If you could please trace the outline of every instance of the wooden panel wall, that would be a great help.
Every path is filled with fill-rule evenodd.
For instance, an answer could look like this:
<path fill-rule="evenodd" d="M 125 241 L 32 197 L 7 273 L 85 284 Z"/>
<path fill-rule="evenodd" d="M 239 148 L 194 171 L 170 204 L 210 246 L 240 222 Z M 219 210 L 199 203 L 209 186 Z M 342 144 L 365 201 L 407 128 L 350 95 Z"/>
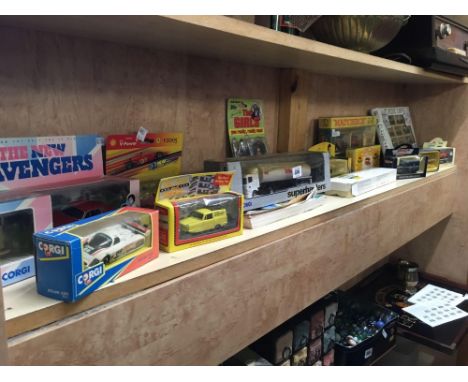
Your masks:
<path fill-rule="evenodd" d="M 456 200 L 456 206 L 455 211 L 451 218 L 443 221 L 402 248 L 392 256 L 396 257 L 405 257 L 418 262 L 422 269 L 460 283 L 468 284 L 468 198 L 467 194 L 468 186 L 468 86 L 416 86 L 408 89 L 408 102 L 410 106 L 418 140 L 422 142 L 438 136 L 448 140 L 450 144 L 456 147 L 457 181 L 455 194 Z M 435 204 L 439 203 L 438 197 L 432 201 Z"/>
<path fill-rule="evenodd" d="M 288 142 L 278 142 L 278 148 L 282 151 L 300 151 L 305 150 L 315 142 L 315 138 L 318 117 L 341 116 L 351 116 L 366 115 L 371 108 L 398 105 L 405 105 L 407 85 L 401 84 L 370 81 L 321 75 L 295 70 L 284 70 L 281 77 L 280 88 L 280 116 L 279 137 L 289 135 Z"/>
<path fill-rule="evenodd" d="M 202 169 L 204 159 L 223 159 L 226 154 L 226 143 L 225 100 L 230 97 L 259 98 L 264 100 L 269 147 L 276 150 L 277 121 L 278 69 L 238 64 L 104 42 L 11 28 L 0 27 L 0 120 L 1 136 L 23 136 L 96 133 L 103 134 L 133 132 L 143 125 L 153 131 L 183 131 L 186 139 L 183 160 L 183 171 L 197 171 Z"/>

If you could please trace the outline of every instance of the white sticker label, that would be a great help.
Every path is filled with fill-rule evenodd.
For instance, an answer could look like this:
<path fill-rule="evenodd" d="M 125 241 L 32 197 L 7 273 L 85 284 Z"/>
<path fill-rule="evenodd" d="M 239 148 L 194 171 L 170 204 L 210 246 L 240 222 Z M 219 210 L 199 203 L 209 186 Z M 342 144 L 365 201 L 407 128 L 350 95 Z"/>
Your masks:
<path fill-rule="evenodd" d="M 295 166 L 297 167 L 293 167 L 292 171 L 292 175 L 294 179 L 297 178 L 302 177 L 303 173 L 302 172 L 302 166 Z"/>
<path fill-rule="evenodd" d="M 333 129 L 332 128 L 331 135 L 333 137 L 339 137 L 340 135 L 340 131 Z"/>
<path fill-rule="evenodd" d="M 136 138 L 138 142 L 139 141 L 144 142 L 148 131 L 147 129 L 141 126 L 138 130 Z"/>
<path fill-rule="evenodd" d="M 382 331 L 383 338 L 384 336 L 385 340 L 388 336 L 387 332 L 386 332 L 384 328 Z"/>
<path fill-rule="evenodd" d="M 366 359 L 372 356 L 373 352 L 373 348 L 368 348 L 370 349 L 366 349 L 364 357 Z"/>

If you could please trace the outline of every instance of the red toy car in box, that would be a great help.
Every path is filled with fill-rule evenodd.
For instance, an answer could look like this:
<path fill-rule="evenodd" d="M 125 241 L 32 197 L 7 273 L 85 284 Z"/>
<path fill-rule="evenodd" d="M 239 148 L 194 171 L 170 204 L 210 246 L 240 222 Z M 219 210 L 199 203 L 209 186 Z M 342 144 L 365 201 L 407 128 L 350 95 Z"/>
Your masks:
<path fill-rule="evenodd" d="M 159 160 L 164 157 L 164 153 L 162 152 L 143 152 L 143 151 L 138 153 L 134 156 L 127 162 L 126 167 L 128 169 L 134 168 L 140 166 Z"/>
<path fill-rule="evenodd" d="M 112 207 L 104 203 L 97 201 L 78 201 L 60 210 L 54 210 L 53 215 L 53 222 L 54 226 L 59 226 L 71 223 L 82 219 L 91 217 L 109 211 L 113 209 Z"/>

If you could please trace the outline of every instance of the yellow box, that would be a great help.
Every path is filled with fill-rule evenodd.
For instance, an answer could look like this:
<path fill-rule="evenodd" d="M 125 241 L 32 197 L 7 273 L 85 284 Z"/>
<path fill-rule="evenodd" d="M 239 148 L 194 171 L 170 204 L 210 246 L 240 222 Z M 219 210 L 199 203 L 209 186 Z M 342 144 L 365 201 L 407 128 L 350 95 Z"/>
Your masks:
<path fill-rule="evenodd" d="M 376 167 L 380 167 L 380 157 L 381 145 L 376 145 L 372 146 L 364 147 L 353 149 L 346 150 L 347 158 L 351 160 L 351 171 L 354 172 Z"/>
<path fill-rule="evenodd" d="M 230 191 L 233 176 L 233 172 L 212 172 L 208 173 L 191 174 L 168 178 L 161 180 L 156 197 L 155 206 L 159 211 L 159 228 L 160 248 L 168 252 L 172 252 L 240 235 L 243 231 L 243 195 Z"/>
<path fill-rule="evenodd" d="M 435 172 L 439 170 L 440 158 L 440 154 L 439 150 L 433 149 L 424 149 L 419 152 L 419 156 L 423 157 L 424 156 L 428 157 L 427 167 L 427 171 L 430 172 Z"/>

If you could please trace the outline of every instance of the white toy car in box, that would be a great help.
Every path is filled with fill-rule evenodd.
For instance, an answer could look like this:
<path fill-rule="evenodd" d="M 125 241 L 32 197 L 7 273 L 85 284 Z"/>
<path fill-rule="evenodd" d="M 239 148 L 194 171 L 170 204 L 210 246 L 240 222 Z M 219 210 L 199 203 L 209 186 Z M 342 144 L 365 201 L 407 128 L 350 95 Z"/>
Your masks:
<path fill-rule="evenodd" d="M 159 238 L 158 211 L 138 208 L 126 207 L 112 212 L 103 214 L 34 234 L 36 258 L 37 289 L 39 294 L 65 301 L 75 301 L 122 276 L 140 267 L 159 256 Z"/>
<path fill-rule="evenodd" d="M 148 235 L 150 235 L 150 228 L 135 223 L 127 223 L 117 224 L 107 227 L 93 235 L 86 241 L 83 247 L 83 259 L 86 266 L 90 267 L 102 262 L 107 265 L 144 246 Z"/>

